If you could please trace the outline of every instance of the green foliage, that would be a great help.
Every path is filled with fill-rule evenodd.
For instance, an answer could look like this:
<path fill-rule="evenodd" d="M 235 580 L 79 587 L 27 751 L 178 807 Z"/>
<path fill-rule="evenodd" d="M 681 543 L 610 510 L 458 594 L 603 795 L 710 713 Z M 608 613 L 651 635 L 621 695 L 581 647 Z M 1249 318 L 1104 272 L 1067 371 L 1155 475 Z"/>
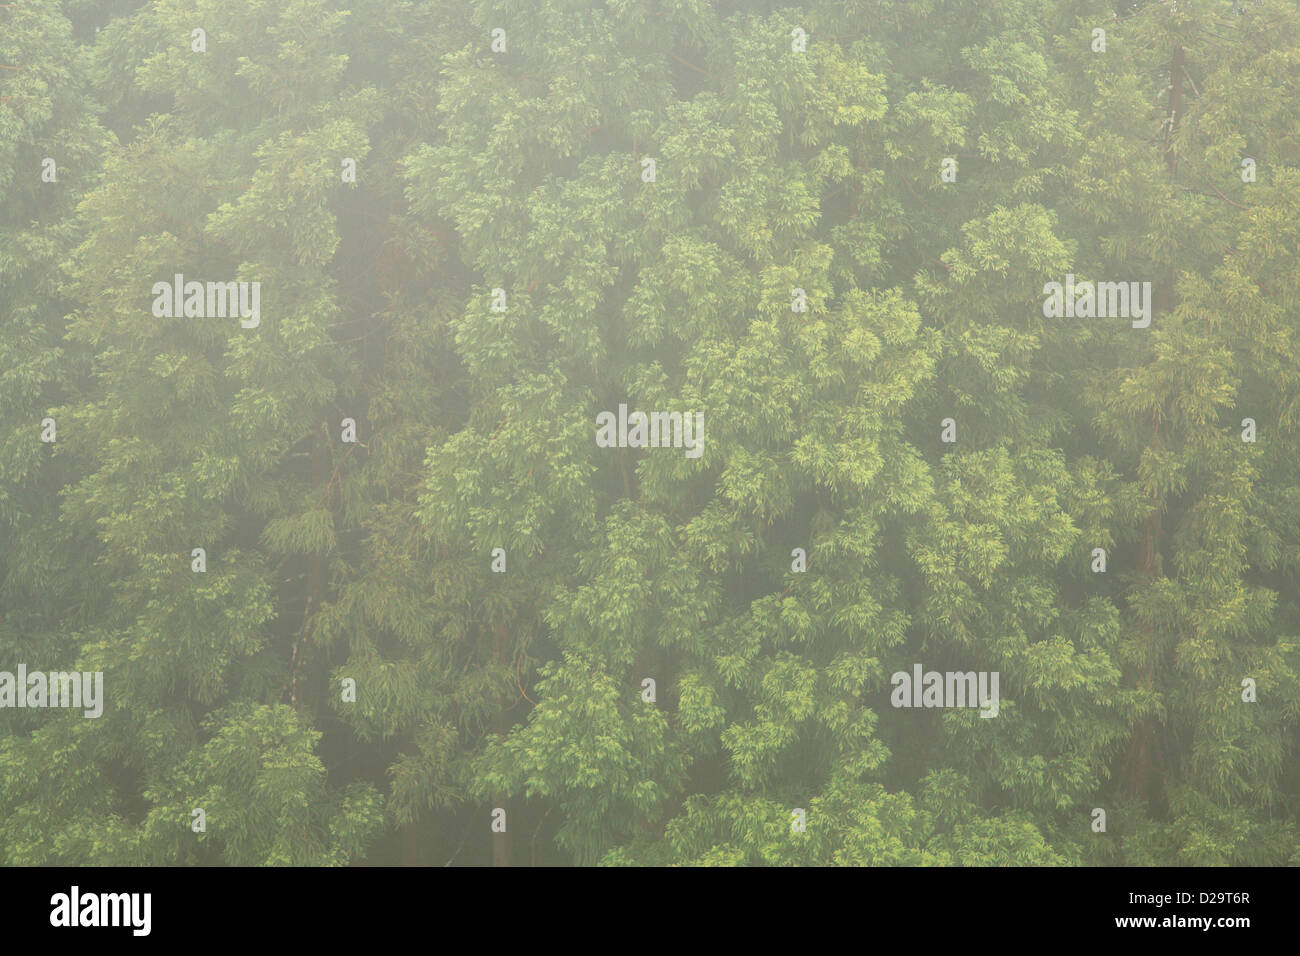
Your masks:
<path fill-rule="evenodd" d="M 104 671 L 104 716 L 52 709 L 0 711 L 0 861 L 9 864 L 568 863 L 614 865 L 1200 865 L 1300 863 L 1300 441 L 1300 15 L 1291 1 L 1106 4 L 1073 0 L 820 0 L 773 2 L 311 0 L 112 2 L 0 8 L 0 669 Z M 1153 321 L 1044 318 L 1042 286 L 1066 277 L 1153 283 Z M 189 280 L 260 281 L 262 323 L 153 314 L 149 289 L 180 272 Z M 891 674 L 925 670 L 999 672 L 1000 712 L 891 708 Z M 703 451 L 597 447 L 595 415 L 619 408 L 703 413 Z M 507 835 L 490 831 L 492 809 L 507 810 Z"/>

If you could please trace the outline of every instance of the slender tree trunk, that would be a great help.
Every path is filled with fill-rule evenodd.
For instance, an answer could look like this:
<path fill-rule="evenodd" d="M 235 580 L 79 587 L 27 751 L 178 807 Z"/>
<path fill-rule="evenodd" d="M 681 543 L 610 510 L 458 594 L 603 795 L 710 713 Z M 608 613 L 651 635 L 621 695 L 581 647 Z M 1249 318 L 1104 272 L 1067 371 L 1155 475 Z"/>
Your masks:
<path fill-rule="evenodd" d="M 1167 114 L 1164 153 L 1169 179 L 1173 182 L 1177 173 L 1177 158 L 1176 138 L 1183 112 L 1184 96 L 1184 48 L 1178 44 L 1172 52 L 1170 68 L 1170 96 Z M 1148 797 L 1152 765 L 1154 726 L 1151 717 L 1144 717 L 1136 727 L 1130 748 L 1129 763 L 1130 774 L 1129 793 L 1145 803 Z M 1163 499 L 1158 494 L 1153 496 L 1153 510 L 1144 524 L 1138 555 L 1138 577 L 1143 582 L 1151 582 L 1163 575 L 1161 551 Z M 1159 635 L 1148 626 L 1143 626 L 1145 646 L 1137 681 L 1137 689 L 1150 692 L 1155 686 L 1155 664 L 1158 653 Z M 1171 260 L 1163 282 L 1157 283 L 1151 312 L 1165 314 L 1173 307 L 1176 266 Z M 1156 408 L 1150 419 L 1151 447 L 1159 447 L 1162 409 Z"/>
<path fill-rule="evenodd" d="M 1171 59 L 1170 96 L 1167 119 L 1165 153 L 1169 176 L 1171 180 L 1175 177 L 1177 170 L 1176 134 L 1180 124 L 1183 111 L 1183 84 L 1185 71 L 1183 46 L 1179 45 L 1174 48 Z"/>
<path fill-rule="evenodd" d="M 418 826 L 413 822 L 402 827 L 402 866 L 419 866 L 424 864 L 423 851 L 419 838 Z"/>
<path fill-rule="evenodd" d="M 1130 751 L 1130 793 L 1143 802 L 1147 801 L 1151 771 L 1154 728 L 1150 716 L 1142 718 L 1135 730 Z M 1161 541 L 1163 501 L 1158 498 L 1153 502 L 1154 509 L 1145 523 L 1139 552 L 1138 575 L 1142 582 L 1151 582 L 1162 575 Z M 1149 692 L 1155 687 L 1155 661 L 1159 637 L 1149 625 L 1144 625 L 1142 637 L 1145 644 L 1144 652 L 1138 675 L 1137 686 L 1139 690 Z M 1157 415 L 1153 415 L 1153 439 L 1158 440 L 1159 422 Z"/>
<path fill-rule="evenodd" d="M 325 563 L 323 557 L 314 553 L 308 557 L 303 620 L 292 652 L 290 682 L 290 706 L 296 706 L 300 697 L 299 678 L 307 663 L 312 618 L 319 609 L 325 597 Z M 325 452 L 319 440 L 312 444 L 310 485 L 313 489 L 322 488 L 325 484 L 328 471 L 325 459 Z M 310 684 L 310 670 L 306 681 Z"/>
<path fill-rule="evenodd" d="M 493 808 L 499 807 L 506 811 L 506 832 L 494 832 L 492 836 L 493 866 L 512 866 L 511 829 L 512 824 L 505 794 L 497 793 L 493 798 Z M 508 639 L 507 628 L 502 624 L 498 624 L 494 631 L 494 658 L 499 666 L 507 665 Z M 507 717 L 506 712 L 510 703 L 504 695 L 500 700 L 497 713 L 494 719 L 494 731 L 500 739 L 507 733 Z"/>

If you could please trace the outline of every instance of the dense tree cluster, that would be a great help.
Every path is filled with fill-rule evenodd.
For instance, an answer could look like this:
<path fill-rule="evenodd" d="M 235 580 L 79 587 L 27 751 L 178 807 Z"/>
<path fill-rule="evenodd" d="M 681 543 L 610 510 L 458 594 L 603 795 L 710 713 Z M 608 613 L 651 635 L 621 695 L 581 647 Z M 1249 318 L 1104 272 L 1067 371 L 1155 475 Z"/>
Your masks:
<path fill-rule="evenodd" d="M 1287 0 L 599 0 L 65 0 L 0 2 L 0 669 L 104 672 L 104 715 L 57 709 L 0 709 L 0 862 L 12 864 L 463 864 L 1098 865 L 1300 864 L 1300 7 Z M 926 669 L 1000 674 L 1000 712 L 891 707 L 891 674 Z M 597 415 L 621 407 L 703 415 L 702 453 L 597 444 Z M 1066 279 L 1151 283 L 1151 321 L 1046 315 L 1043 288 Z M 158 311 L 151 290 L 174 277 L 260 285 L 260 323 Z"/>

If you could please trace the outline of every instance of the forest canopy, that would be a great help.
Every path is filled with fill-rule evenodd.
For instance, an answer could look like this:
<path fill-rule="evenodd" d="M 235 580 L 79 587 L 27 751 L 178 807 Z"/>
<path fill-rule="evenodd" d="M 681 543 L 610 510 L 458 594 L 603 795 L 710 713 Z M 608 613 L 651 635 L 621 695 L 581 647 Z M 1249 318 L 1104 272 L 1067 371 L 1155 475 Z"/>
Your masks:
<path fill-rule="evenodd" d="M 1300 848 L 1300 6 L 1291 0 L 467 0 L 14 0 L 0 5 L 0 862 L 9 865 L 1298 865 Z"/>

